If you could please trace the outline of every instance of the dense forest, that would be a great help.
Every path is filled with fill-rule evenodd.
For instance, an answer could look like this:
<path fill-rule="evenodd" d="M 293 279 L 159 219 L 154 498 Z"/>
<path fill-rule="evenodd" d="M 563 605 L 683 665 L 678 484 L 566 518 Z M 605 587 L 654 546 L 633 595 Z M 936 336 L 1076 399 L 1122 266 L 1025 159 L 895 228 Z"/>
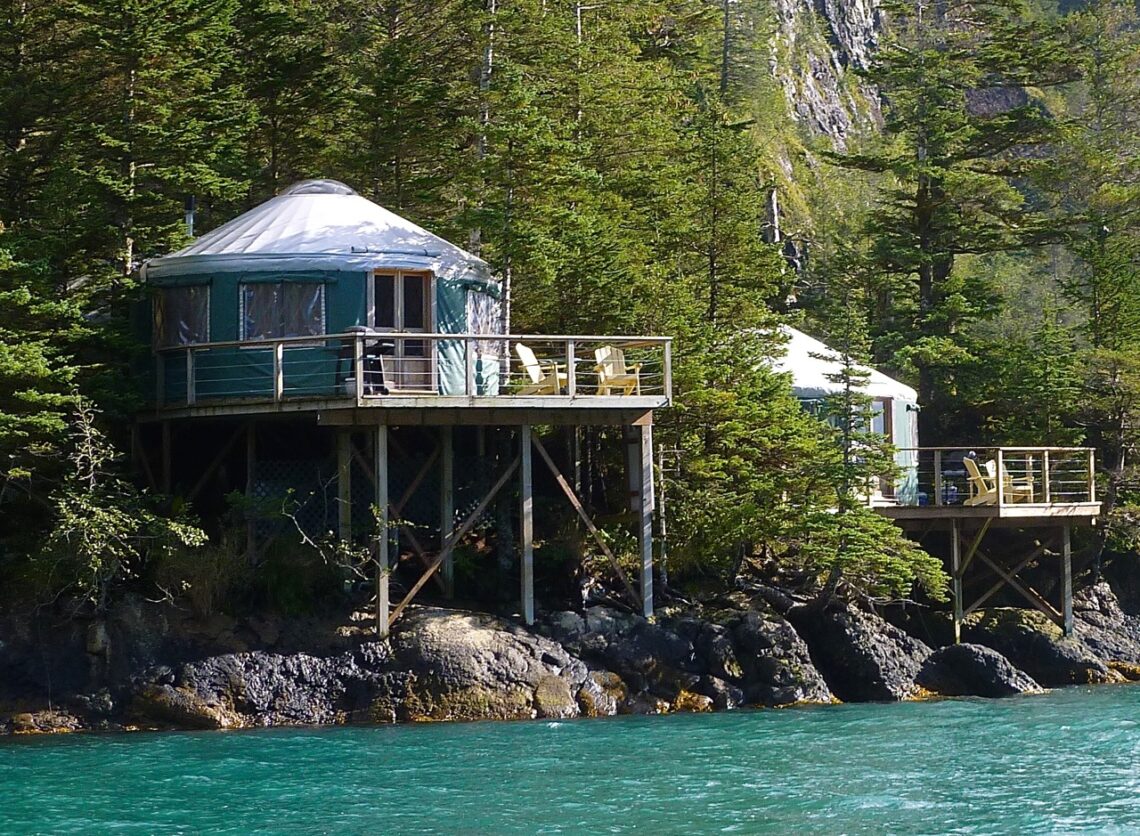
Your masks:
<path fill-rule="evenodd" d="M 1140 480 L 1133 455 L 1140 430 L 1140 27 L 1133 5 L 1103 0 L 1078 8 L 1026 7 L 1009 0 L 884 3 L 869 62 L 842 68 L 848 104 L 863 115 L 842 141 L 814 130 L 797 113 L 792 75 L 810 73 L 812 37 L 784 38 L 778 4 L 756 0 L 655 0 L 583 4 L 580 0 L 409 0 L 400 3 L 296 0 L 0 0 L 0 589 L 32 602 L 68 597 L 104 605 L 115 584 L 218 556 L 184 502 L 137 489 L 125 461 L 130 417 L 141 403 L 130 360 L 147 349 L 131 337 L 130 308 L 143 294 L 136 272 L 142 261 L 186 244 L 183 204 L 194 196 L 199 234 L 307 177 L 329 177 L 485 257 L 510 289 L 512 332 L 669 334 L 676 338 L 676 407 L 658 415 L 657 440 L 665 449 L 671 577 L 725 583 L 756 566 L 826 591 L 875 597 L 907 595 L 917 580 L 933 598 L 942 595 L 941 565 L 855 501 L 852 486 L 882 465 L 882 441 L 866 433 L 859 398 L 840 399 L 830 425 L 806 414 L 767 361 L 781 351 L 777 323 L 790 322 L 826 339 L 850 360 L 867 360 L 918 387 L 923 444 L 1088 444 L 1097 448 L 1109 521 L 1085 546 L 1089 554 L 1125 553 L 1140 545 Z"/>

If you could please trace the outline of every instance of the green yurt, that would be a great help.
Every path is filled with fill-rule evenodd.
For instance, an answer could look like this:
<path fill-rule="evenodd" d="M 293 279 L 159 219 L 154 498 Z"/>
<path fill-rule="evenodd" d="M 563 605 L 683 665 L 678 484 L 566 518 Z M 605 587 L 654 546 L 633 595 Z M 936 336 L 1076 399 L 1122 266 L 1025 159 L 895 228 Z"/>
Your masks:
<path fill-rule="evenodd" d="M 414 334 L 502 334 L 501 289 L 483 260 L 364 198 L 340 181 L 309 179 L 202 236 L 181 251 L 145 263 L 141 273 L 153 296 L 152 340 L 161 369 L 158 397 L 165 402 L 184 401 L 188 389 L 184 347 L 207 343 L 233 343 L 194 352 L 192 395 L 194 400 L 261 397 L 274 391 L 274 340 L 285 340 L 283 359 L 286 395 L 327 397 L 345 393 L 346 352 L 353 340 L 331 338 L 339 334 L 366 334 L 370 342 L 383 346 L 385 373 L 393 390 L 458 396 L 466 391 L 467 357 L 462 341 L 415 339 Z M 474 362 L 477 394 L 492 394 L 498 389 L 499 341 L 480 341 Z"/>

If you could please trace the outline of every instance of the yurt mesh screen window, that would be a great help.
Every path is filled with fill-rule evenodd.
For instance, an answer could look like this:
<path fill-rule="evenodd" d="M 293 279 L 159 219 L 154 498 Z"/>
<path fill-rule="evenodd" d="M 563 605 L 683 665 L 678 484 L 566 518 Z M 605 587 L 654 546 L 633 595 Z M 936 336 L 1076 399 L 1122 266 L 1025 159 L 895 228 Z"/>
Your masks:
<path fill-rule="evenodd" d="M 209 342 L 209 286 L 204 284 L 159 289 L 154 298 L 154 334 L 158 346 L 170 346 Z"/>
<path fill-rule="evenodd" d="M 501 320 L 502 314 L 500 301 L 488 294 L 469 290 L 466 295 L 468 332 L 475 334 L 494 334 L 501 331 Z M 480 341 L 480 349 L 483 356 L 499 356 L 501 343 L 497 341 Z"/>
<path fill-rule="evenodd" d="M 325 333 L 325 293 L 323 284 L 310 282 L 284 282 L 280 283 L 246 283 L 241 285 L 241 316 L 243 340 L 261 340 L 294 337 L 319 336 Z"/>

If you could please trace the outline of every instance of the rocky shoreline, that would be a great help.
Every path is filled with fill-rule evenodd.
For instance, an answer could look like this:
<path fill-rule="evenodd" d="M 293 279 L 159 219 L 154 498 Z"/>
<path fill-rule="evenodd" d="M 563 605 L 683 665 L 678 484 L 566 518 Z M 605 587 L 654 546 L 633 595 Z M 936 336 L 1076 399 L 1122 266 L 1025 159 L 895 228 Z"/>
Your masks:
<path fill-rule="evenodd" d="M 357 613 L 344 624 L 302 619 L 194 619 L 167 606 L 129 599 L 107 620 L 49 630 L 50 624 L 0 623 L 0 734 L 152 728 L 220 729 L 294 725 L 592 717 L 869 701 L 891 701 L 958 696 L 1003 697 L 1067 685 L 1113 683 L 1140 679 L 1140 617 L 1125 612 L 1109 585 L 1101 582 L 1076 596 L 1076 635 L 1067 639 L 1051 621 L 1033 611 L 998 607 L 973 614 L 964 625 L 963 644 L 949 645 L 949 622 L 943 615 L 893 609 L 882 615 L 848 605 L 819 610 L 773 587 L 756 586 L 700 607 L 666 609 L 651 621 L 604 606 L 545 614 L 533 628 L 489 614 L 427 607 L 411 608 L 386 642 L 373 641 L 365 613 Z"/>

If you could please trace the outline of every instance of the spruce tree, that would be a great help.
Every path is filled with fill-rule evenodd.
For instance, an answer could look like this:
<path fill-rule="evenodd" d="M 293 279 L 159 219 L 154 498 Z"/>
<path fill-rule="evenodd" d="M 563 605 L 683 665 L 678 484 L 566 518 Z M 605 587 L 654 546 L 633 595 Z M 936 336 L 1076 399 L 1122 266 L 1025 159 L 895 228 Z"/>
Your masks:
<path fill-rule="evenodd" d="M 1058 123 L 1036 91 L 1070 82 L 1075 72 L 1064 31 L 1056 23 L 1030 19 L 1017 0 L 995 0 L 952 6 L 916 1 L 889 4 L 891 26 L 867 76 L 883 96 L 884 136 L 862 151 L 834 157 L 839 166 L 880 174 L 880 196 L 865 230 L 874 242 L 873 258 L 878 272 L 873 286 L 879 308 L 875 324 L 876 356 L 916 368 L 924 440 L 933 444 L 946 435 L 954 419 L 952 393 L 961 368 L 972 360 L 964 335 L 969 324 L 987 316 L 996 302 L 995 290 L 984 278 L 955 271 L 955 258 L 963 254 L 1004 251 L 1056 238 L 1057 232 L 1048 214 L 1019 189 L 1043 163 L 1058 135 Z"/>

